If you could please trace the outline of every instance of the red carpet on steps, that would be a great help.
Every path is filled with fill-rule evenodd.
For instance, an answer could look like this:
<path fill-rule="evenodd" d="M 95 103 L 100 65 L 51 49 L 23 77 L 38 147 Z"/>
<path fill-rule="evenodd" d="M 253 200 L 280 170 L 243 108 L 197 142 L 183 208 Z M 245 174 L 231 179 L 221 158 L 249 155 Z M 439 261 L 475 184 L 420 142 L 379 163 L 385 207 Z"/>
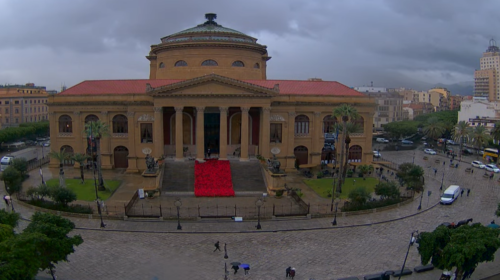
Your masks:
<path fill-rule="evenodd" d="M 195 174 L 195 182 L 194 187 L 195 196 L 200 197 L 222 197 L 233 196 L 235 195 L 232 182 L 230 164 L 228 160 L 220 161 L 216 159 L 211 159 L 201 163 L 195 160 L 195 166 L 194 170 Z"/>

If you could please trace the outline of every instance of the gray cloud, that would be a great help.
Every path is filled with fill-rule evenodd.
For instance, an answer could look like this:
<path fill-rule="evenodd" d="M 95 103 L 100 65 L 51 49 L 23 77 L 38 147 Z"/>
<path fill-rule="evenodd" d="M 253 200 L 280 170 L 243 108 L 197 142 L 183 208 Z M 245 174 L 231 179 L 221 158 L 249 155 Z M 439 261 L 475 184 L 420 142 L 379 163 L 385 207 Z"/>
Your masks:
<path fill-rule="evenodd" d="M 220 0 L 207 1 L 195 0 L 190 1 L 78 0 L 67 1 L 61 0 L 0 0 L 0 25 L 4 27 L 0 31 L 0 83 L 22 83 L 31 82 L 58 89 L 61 83 L 72 85 L 87 79 L 110 79 L 147 78 L 149 66 L 146 58 L 150 45 L 159 43 L 162 37 L 202 23 L 206 12 L 218 13 L 218 23 L 258 38 L 260 43 L 267 45 L 272 59 L 268 66 L 268 79 L 305 79 L 313 77 L 339 81 L 350 86 L 359 86 L 374 81 L 375 85 L 393 87 L 402 86 L 424 88 L 434 83 L 450 84 L 472 81 L 474 69 L 478 67 L 480 57 L 491 37 L 500 37 L 496 28 L 500 23 L 496 13 L 500 7 L 500 2 L 456 0 L 451 4 L 446 0 L 401 1 L 397 0 L 341 0 L 337 1 L 319 0 L 310 1 L 288 0 L 266 1 L 262 0 L 246 1 Z"/>

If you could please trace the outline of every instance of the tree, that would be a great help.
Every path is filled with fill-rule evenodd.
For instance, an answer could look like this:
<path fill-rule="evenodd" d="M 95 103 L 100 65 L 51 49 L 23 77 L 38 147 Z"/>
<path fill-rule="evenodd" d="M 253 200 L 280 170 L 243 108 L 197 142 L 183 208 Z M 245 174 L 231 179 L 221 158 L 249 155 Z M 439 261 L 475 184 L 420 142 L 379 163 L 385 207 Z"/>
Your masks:
<path fill-rule="evenodd" d="M 358 187 L 356 188 L 350 192 L 348 196 L 352 203 L 354 203 L 358 205 L 362 205 L 364 204 L 370 199 L 371 195 L 367 190 L 365 187 Z"/>
<path fill-rule="evenodd" d="M 81 183 L 83 184 L 85 179 L 84 178 L 84 162 L 90 158 L 91 157 L 85 154 L 77 153 L 71 157 L 74 161 L 79 163 L 80 167 L 80 169 Z"/>
<path fill-rule="evenodd" d="M 60 170 L 59 175 L 59 185 L 64 187 L 65 185 L 64 172 L 63 167 L 64 161 L 68 159 L 70 155 L 64 151 L 66 150 L 64 149 L 63 148 L 60 152 L 52 151 L 48 154 L 50 157 L 55 159 L 60 162 L 59 163 Z"/>
<path fill-rule="evenodd" d="M 356 108 L 348 104 L 343 104 L 333 110 L 333 116 L 341 119 L 342 121 L 342 132 L 343 130 L 342 137 L 341 145 L 340 162 L 340 177 L 338 183 L 337 192 L 341 193 L 341 186 L 343 182 L 343 178 L 345 178 L 345 174 L 347 170 L 348 156 L 346 154 L 345 165 L 343 160 L 344 156 L 344 152 L 346 149 L 346 145 L 345 141 L 349 133 L 347 129 L 347 125 L 348 121 L 352 121 L 358 118 L 359 116 Z M 345 152 L 348 153 L 348 151 Z"/>
<path fill-rule="evenodd" d="M 404 163 L 399 166 L 399 168 L 397 174 L 398 177 L 401 178 L 408 188 L 414 190 L 415 192 L 419 192 L 423 190 L 423 183 L 422 179 L 423 179 L 424 172 L 423 168 L 415 164 L 411 163 Z"/>
<path fill-rule="evenodd" d="M 498 142 L 499 140 L 500 142 L 500 122 L 496 122 L 494 125 L 494 127 L 491 131 L 490 134 L 493 139 Z"/>
<path fill-rule="evenodd" d="M 452 229 L 445 226 L 439 226 L 432 232 L 422 232 L 418 238 L 418 250 L 421 256 L 421 261 L 424 265 L 431 262 L 436 268 L 450 270 L 456 267 L 455 275 L 460 279 L 465 271 L 469 271 L 475 268 L 479 263 L 487 261 L 493 261 L 495 252 L 500 248 L 500 230 L 486 227 L 477 223 L 472 225 L 464 225 L 460 227 Z"/>
<path fill-rule="evenodd" d="M 74 223 L 65 218 L 47 213 L 36 212 L 32 217 L 32 221 L 28 226 L 23 233 L 39 233 L 44 235 L 48 238 L 48 242 L 41 248 L 40 257 L 41 264 L 40 269 L 43 270 L 48 269 L 55 280 L 53 269 L 59 261 L 67 261 L 67 256 L 74 252 L 74 246 L 78 246 L 84 242 L 80 235 L 76 235 L 71 237 L 67 236 L 75 227 Z"/>
<path fill-rule="evenodd" d="M 0 212 L 0 224 L 8 225 L 14 228 L 18 225 L 18 222 L 20 218 L 20 216 L 18 213 L 10 212 L 10 213 L 3 209 L 1 209 Z"/>
<path fill-rule="evenodd" d="M 470 134 L 470 123 L 465 121 L 460 121 L 455 127 L 453 137 L 454 135 L 454 140 L 459 143 L 460 147 L 460 159 L 462 158 L 462 154 L 463 146 L 464 139 L 468 139 L 468 137 Z"/>
<path fill-rule="evenodd" d="M 1 180 L 3 180 L 4 181 L 6 190 L 8 194 L 12 196 L 13 194 L 18 192 L 21 191 L 22 186 L 21 184 L 22 180 L 21 173 L 11 165 L 12 166 L 9 166 L 4 170 L 0 176 Z"/>
<path fill-rule="evenodd" d="M 378 183 L 375 187 L 375 194 L 381 196 L 381 199 L 394 198 L 399 198 L 400 194 L 400 192 L 398 187 L 395 182 L 389 181 L 391 182 L 382 182 Z"/>
<path fill-rule="evenodd" d="M 397 121 L 399 122 L 394 122 L 388 123 L 383 125 L 384 131 L 385 131 L 391 135 L 391 138 L 403 138 L 416 134 L 418 131 L 419 122 L 411 121 Z"/>
<path fill-rule="evenodd" d="M 75 201 L 77 199 L 77 195 L 76 194 L 73 190 L 59 186 L 55 187 L 50 190 L 51 192 L 50 196 L 54 201 L 55 202 L 61 205 L 66 206 L 71 202 Z"/>
<path fill-rule="evenodd" d="M 14 228 L 9 225 L 0 223 L 0 243 L 14 236 Z"/>
<path fill-rule="evenodd" d="M 491 137 L 488 133 L 488 131 L 485 126 L 479 125 L 470 130 L 470 134 L 469 137 L 471 140 L 471 142 L 475 148 L 479 151 L 480 150 L 487 144 Z"/>
<path fill-rule="evenodd" d="M 95 122 L 89 122 L 85 124 L 85 132 L 88 138 L 95 138 L 96 142 L 97 158 L 98 182 L 98 189 L 102 191 L 105 190 L 101 167 L 101 159 L 100 142 L 101 138 L 109 135 L 109 126 L 101 121 L 99 120 Z"/>
<path fill-rule="evenodd" d="M 363 179 L 365 179 L 364 176 L 365 175 L 369 173 L 369 172 L 373 172 L 374 170 L 374 169 L 373 165 L 362 165 L 358 166 L 358 168 L 359 172 L 363 174 Z"/>
<path fill-rule="evenodd" d="M 426 136 L 432 139 L 435 139 L 441 137 L 445 131 L 445 129 L 442 124 L 437 118 L 433 117 L 428 119 L 427 122 L 426 126 L 424 126 L 423 131 Z"/>
<path fill-rule="evenodd" d="M 28 163 L 26 159 L 24 158 L 14 158 L 11 165 L 20 172 L 22 180 L 26 178 L 26 174 L 28 170 Z"/>

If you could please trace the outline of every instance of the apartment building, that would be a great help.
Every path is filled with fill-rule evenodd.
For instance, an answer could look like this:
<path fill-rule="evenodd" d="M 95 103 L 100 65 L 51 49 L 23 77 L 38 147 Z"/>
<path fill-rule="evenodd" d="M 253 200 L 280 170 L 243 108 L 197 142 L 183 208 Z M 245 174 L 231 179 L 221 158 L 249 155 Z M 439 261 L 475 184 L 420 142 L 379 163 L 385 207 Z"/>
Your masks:
<path fill-rule="evenodd" d="M 19 124 L 29 122 L 35 122 L 44 120 L 48 120 L 47 94 L 46 87 L 40 86 L 36 86 L 32 83 L 28 83 L 24 85 L 0 85 L 0 124 L 2 128 L 19 126 Z"/>

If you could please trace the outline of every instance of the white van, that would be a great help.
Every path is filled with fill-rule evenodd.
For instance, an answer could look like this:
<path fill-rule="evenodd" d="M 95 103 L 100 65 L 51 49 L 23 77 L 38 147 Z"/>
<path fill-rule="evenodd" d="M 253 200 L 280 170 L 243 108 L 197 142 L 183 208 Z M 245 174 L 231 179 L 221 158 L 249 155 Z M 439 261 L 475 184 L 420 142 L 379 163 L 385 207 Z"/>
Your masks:
<path fill-rule="evenodd" d="M 460 194 L 461 188 L 460 190 L 460 186 L 456 185 L 450 185 L 444 192 L 442 196 L 441 197 L 440 203 L 443 204 L 451 204 L 457 199 Z"/>

